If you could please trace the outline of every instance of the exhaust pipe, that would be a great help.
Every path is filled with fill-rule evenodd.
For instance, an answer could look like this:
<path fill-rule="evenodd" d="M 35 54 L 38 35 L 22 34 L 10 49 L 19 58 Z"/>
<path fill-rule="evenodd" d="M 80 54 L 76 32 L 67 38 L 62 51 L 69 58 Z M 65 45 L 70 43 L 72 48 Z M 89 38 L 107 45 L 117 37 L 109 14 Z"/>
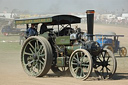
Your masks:
<path fill-rule="evenodd" d="M 88 40 L 93 40 L 93 29 L 94 19 L 94 15 L 95 11 L 93 10 L 88 10 L 86 11 L 87 17 L 87 30 Z"/>

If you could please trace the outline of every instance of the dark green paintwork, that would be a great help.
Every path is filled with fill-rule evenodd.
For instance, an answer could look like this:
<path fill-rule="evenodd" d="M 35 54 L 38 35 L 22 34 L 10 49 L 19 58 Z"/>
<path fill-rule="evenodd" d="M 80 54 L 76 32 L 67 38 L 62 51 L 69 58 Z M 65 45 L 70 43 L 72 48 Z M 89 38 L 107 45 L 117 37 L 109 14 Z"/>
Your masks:
<path fill-rule="evenodd" d="M 56 37 L 56 44 L 59 45 L 70 45 L 70 36 L 59 36 L 61 37 Z"/>
<path fill-rule="evenodd" d="M 67 51 L 68 55 L 71 55 L 73 51 L 74 52 L 76 49 L 80 49 L 81 46 L 79 45 L 75 45 L 73 46 L 66 46 Z"/>
<path fill-rule="evenodd" d="M 57 66 L 61 67 L 65 66 L 65 57 L 61 56 L 63 57 L 57 57 Z"/>
<path fill-rule="evenodd" d="M 41 23 L 52 22 L 52 18 L 31 18 L 29 19 L 21 19 L 15 20 L 15 23 L 16 25 L 20 24 L 24 24 L 37 23 Z"/>
<path fill-rule="evenodd" d="M 46 32 L 42 34 L 39 34 L 39 36 L 41 36 L 47 39 L 49 38 L 48 32 Z"/>

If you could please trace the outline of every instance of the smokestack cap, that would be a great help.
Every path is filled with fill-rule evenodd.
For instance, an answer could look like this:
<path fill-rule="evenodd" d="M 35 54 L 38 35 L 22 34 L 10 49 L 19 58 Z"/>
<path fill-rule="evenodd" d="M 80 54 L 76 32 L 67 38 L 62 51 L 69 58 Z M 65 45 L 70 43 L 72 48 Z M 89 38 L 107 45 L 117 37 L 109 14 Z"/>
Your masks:
<path fill-rule="evenodd" d="M 93 10 L 87 10 L 86 13 L 89 14 L 94 14 L 96 12 Z"/>

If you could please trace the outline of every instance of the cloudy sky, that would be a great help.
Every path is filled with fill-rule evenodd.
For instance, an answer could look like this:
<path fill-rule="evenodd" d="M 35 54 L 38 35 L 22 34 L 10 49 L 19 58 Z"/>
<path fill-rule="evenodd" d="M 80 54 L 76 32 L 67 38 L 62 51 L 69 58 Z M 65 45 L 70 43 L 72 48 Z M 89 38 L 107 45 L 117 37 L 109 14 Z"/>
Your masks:
<path fill-rule="evenodd" d="M 80 13 L 84 12 L 88 9 L 93 9 L 97 11 L 107 10 L 108 11 L 122 11 L 123 8 L 126 11 L 128 11 L 128 0 L 0 0 L 0 12 L 3 12 L 4 10 L 11 11 L 14 9 L 23 10 L 21 11 L 26 10 L 27 10 L 32 13 L 77 13 L 81 12 Z"/>

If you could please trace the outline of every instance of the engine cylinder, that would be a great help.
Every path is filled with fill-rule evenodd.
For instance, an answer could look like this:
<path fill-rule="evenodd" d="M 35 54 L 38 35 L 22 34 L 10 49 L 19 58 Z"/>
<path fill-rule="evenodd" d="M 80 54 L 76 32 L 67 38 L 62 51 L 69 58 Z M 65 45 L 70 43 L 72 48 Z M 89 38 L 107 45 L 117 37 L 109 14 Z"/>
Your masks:
<path fill-rule="evenodd" d="M 99 55 L 100 51 L 101 53 L 101 48 L 99 43 L 94 41 L 86 41 L 84 47 L 84 48 L 90 52 L 93 56 L 95 56 Z"/>

